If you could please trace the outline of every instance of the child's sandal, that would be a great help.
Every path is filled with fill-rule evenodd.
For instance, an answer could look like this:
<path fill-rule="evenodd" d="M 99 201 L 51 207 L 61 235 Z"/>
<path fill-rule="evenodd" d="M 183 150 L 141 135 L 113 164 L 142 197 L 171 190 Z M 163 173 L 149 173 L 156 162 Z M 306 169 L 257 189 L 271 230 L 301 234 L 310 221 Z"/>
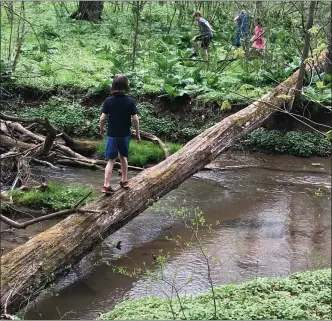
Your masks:
<path fill-rule="evenodd" d="M 127 181 L 120 181 L 120 186 L 125 189 L 129 189 L 129 182 Z"/>
<path fill-rule="evenodd" d="M 113 194 L 115 191 L 112 187 L 108 186 L 110 187 L 102 186 L 101 188 L 101 192 L 107 194 Z"/>

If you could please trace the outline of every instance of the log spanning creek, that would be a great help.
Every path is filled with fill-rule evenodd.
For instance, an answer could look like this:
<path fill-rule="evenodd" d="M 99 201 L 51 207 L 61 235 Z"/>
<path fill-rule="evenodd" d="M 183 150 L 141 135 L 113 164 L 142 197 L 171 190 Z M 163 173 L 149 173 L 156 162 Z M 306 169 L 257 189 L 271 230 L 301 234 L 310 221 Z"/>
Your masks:
<path fill-rule="evenodd" d="M 192 233 L 179 218 L 169 216 L 171 204 L 181 205 L 184 200 L 189 208 L 199 207 L 204 213 L 207 223 L 212 224 L 212 231 L 200 227 L 201 244 L 211 257 L 212 278 L 215 285 L 244 281 L 260 276 L 286 276 L 294 272 L 331 266 L 331 158 L 299 158 L 288 156 L 273 156 L 230 152 L 222 155 L 208 166 L 210 170 L 201 171 L 159 201 L 156 207 L 148 209 L 111 236 L 90 253 L 65 276 L 61 278 L 21 312 L 24 319 L 95 319 L 99 312 L 107 312 L 124 300 L 149 296 L 163 297 L 169 294 L 172 288 L 163 281 L 144 276 L 130 277 L 113 271 L 113 267 L 124 267 L 131 270 L 144 265 L 154 273 L 158 270 L 153 262 L 160 249 L 165 253 L 169 252 L 170 258 L 164 268 L 164 276 L 173 282 L 183 295 L 197 294 L 210 289 L 205 260 L 198 245 L 184 250 L 165 238 L 180 235 L 182 244 L 192 239 Z M 49 173 L 49 169 L 39 169 L 50 178 L 73 184 L 100 186 L 103 178 L 103 172 L 78 169 L 70 169 Z M 26 237 L 42 230 L 58 221 L 42 222 L 21 232 Z M 121 240 L 121 249 L 114 247 Z M 114 184 L 119 177 L 113 176 Z"/>

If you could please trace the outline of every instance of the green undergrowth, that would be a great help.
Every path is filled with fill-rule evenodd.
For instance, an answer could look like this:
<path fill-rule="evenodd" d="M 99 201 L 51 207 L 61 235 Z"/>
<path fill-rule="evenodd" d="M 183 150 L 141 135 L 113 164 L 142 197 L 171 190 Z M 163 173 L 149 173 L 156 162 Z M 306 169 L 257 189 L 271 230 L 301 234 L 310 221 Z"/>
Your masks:
<path fill-rule="evenodd" d="M 307 157 L 312 156 L 329 156 L 331 152 L 330 151 L 331 145 L 327 138 L 318 133 L 289 131 L 288 132 L 275 130 L 268 130 L 264 128 L 259 128 L 248 135 L 242 142 L 245 146 L 249 147 L 253 151 L 258 151 L 279 154 L 287 154 L 295 156 Z"/>
<path fill-rule="evenodd" d="M 101 316 L 100 319 L 107 320 L 168 320 L 172 319 L 203 320 L 215 319 L 220 320 L 269 320 L 273 319 L 292 320 L 304 320 L 331 319 L 331 306 L 332 302 L 331 293 L 331 269 L 295 273 L 287 278 L 261 278 L 238 285 L 228 285 L 215 288 L 215 297 L 217 308 L 216 316 L 214 316 L 213 299 L 212 292 L 196 296 L 181 298 L 181 308 L 177 297 L 173 298 L 171 303 L 169 299 L 148 298 L 126 301 L 116 306 L 114 310 Z"/>
<path fill-rule="evenodd" d="M 87 108 L 74 101 L 70 101 L 69 99 L 58 97 L 54 97 L 44 102 L 37 108 L 26 108 L 18 113 L 21 117 L 36 117 L 47 118 L 53 124 L 70 135 L 77 136 L 84 136 L 89 137 L 99 134 L 98 124 L 101 113 L 101 108 L 95 107 Z"/>
<path fill-rule="evenodd" d="M 217 116 L 214 111 L 208 111 L 211 115 L 207 117 L 207 110 L 194 110 L 194 108 L 190 111 L 181 115 L 176 113 L 168 112 L 164 112 L 151 103 L 146 102 L 138 103 L 138 109 L 141 122 L 141 126 L 142 130 L 153 134 L 165 140 L 169 140 L 175 142 L 185 143 L 192 139 L 207 129 L 215 124 L 219 120 L 216 120 Z M 198 99 L 195 103 L 198 105 L 201 103 Z M 220 118 L 223 112 L 220 108 Z M 199 115 L 195 115 L 198 111 Z"/>
<path fill-rule="evenodd" d="M 101 112 L 100 106 L 89 107 L 85 107 L 78 103 L 62 97 L 54 97 L 42 103 L 41 106 L 33 108 L 27 108 L 13 112 L 8 111 L 22 117 L 44 117 L 48 118 L 50 122 L 68 134 L 75 137 L 95 137 L 99 132 L 98 124 Z M 178 113 L 165 112 L 161 115 L 159 110 L 157 110 L 157 106 L 147 102 L 138 102 L 137 106 L 140 119 L 140 126 L 142 131 L 148 132 L 157 136 L 164 140 L 180 142 L 186 142 L 198 135 L 206 129 L 213 125 L 216 122 L 207 122 L 204 117 L 204 112 L 199 112 L 203 115 L 195 118 L 191 112 L 187 117 L 181 118 Z M 200 105 L 201 101 L 197 100 L 196 104 Z M 224 112 L 220 109 L 220 115 Z"/>
<path fill-rule="evenodd" d="M 149 164 L 154 164 L 159 162 L 164 159 L 164 154 L 161 148 L 156 144 L 152 142 L 146 141 L 142 141 L 139 143 L 132 139 L 130 142 L 129 151 L 128 164 L 135 166 L 145 166 Z M 182 148 L 182 145 L 173 143 L 165 142 L 165 144 L 169 150 L 170 154 L 177 152 L 178 150 Z M 97 149 L 97 154 L 102 155 L 104 154 L 105 146 L 105 140 L 98 142 Z"/>
<path fill-rule="evenodd" d="M 302 37 L 300 19 L 297 12 L 287 15 L 281 15 L 278 7 L 266 5 L 266 9 L 274 13 L 268 18 L 265 35 L 268 46 L 264 57 L 253 50 L 245 60 L 243 49 L 232 49 L 236 28 L 232 17 L 238 9 L 236 3 L 231 3 L 216 14 L 215 8 L 203 9 L 208 19 L 215 15 L 212 24 L 217 31 L 210 47 L 209 64 L 180 60 L 189 57 L 193 52 L 192 37 L 198 33 L 198 25 L 193 23 L 192 14 L 197 8 L 196 4 L 178 4 L 157 2 L 141 4 L 138 22 L 139 33 L 136 44 L 135 66 L 133 63 L 133 36 L 135 32 L 137 19 L 134 5 L 105 2 L 101 23 L 78 21 L 69 17 L 77 8 L 77 3 L 71 2 L 31 2 L 24 5 L 24 21 L 14 14 L 12 26 L 10 16 L 6 10 L 1 11 L 2 30 L 1 35 L 1 67 L 0 72 L 4 74 L 5 87 L 13 90 L 21 88 L 37 89 L 41 91 L 52 91 L 62 94 L 93 93 L 97 94 L 107 91 L 115 73 L 126 73 L 130 78 L 132 91 L 137 95 L 146 94 L 165 95 L 171 101 L 186 94 L 208 100 L 239 102 L 255 99 L 279 82 L 291 75 L 300 65 L 300 55 L 292 40 L 294 36 L 294 30 L 299 30 L 297 36 Z M 313 51 L 325 48 L 325 36 L 317 31 L 325 25 L 323 20 L 318 22 L 311 34 Z M 26 30 L 19 52 L 16 69 L 12 69 L 17 45 L 13 38 L 18 28 Z M 236 59 L 225 68 L 217 61 L 231 58 Z M 14 3 L 14 9 L 20 13 L 20 3 Z M 248 7 L 251 15 L 255 9 L 254 4 Z M 326 12 L 323 5 L 319 10 Z M 318 98 L 319 91 L 313 96 Z M 21 22 L 25 22 L 24 29 Z"/>
<path fill-rule="evenodd" d="M 58 211 L 71 208 L 85 196 L 90 192 L 92 193 L 81 205 L 87 204 L 90 201 L 96 196 L 95 190 L 89 187 L 71 186 L 65 186 L 54 182 L 50 182 L 47 189 L 45 191 L 35 190 L 24 191 L 18 190 L 13 190 L 11 193 L 15 205 L 28 206 L 32 208 L 45 208 L 51 210 Z"/>

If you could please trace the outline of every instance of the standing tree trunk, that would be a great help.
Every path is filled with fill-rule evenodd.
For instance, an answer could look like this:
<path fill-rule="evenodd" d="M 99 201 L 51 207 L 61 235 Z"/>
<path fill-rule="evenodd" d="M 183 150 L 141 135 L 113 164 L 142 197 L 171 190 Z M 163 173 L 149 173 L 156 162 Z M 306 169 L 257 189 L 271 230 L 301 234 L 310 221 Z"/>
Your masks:
<path fill-rule="evenodd" d="M 309 14 L 307 22 L 307 24 L 305 32 L 305 41 L 302 56 L 301 65 L 299 70 L 299 74 L 295 89 L 294 101 L 292 102 L 297 102 L 300 100 L 302 92 L 303 85 L 306 69 L 306 60 L 308 57 L 310 46 L 310 34 L 309 30 L 311 29 L 313 25 L 314 13 L 316 5 L 316 1 L 311 1 L 310 3 L 309 10 Z"/>
<path fill-rule="evenodd" d="M 133 11 L 135 19 L 135 30 L 133 43 L 132 62 L 132 70 L 136 69 L 135 68 L 136 57 L 137 51 L 137 43 L 139 32 L 139 24 L 141 8 L 140 1 L 136 1 L 135 5 L 134 3 Z"/>
<path fill-rule="evenodd" d="M 332 75 L 332 3 L 331 1 L 330 8 L 330 21 L 328 33 L 328 51 L 326 57 L 324 69 L 326 73 Z"/>
<path fill-rule="evenodd" d="M 73 18 L 81 20 L 96 21 L 100 21 L 101 19 L 104 3 L 103 1 L 80 1 L 79 4 L 78 10 L 74 12 L 71 16 L 71 18 Z"/>

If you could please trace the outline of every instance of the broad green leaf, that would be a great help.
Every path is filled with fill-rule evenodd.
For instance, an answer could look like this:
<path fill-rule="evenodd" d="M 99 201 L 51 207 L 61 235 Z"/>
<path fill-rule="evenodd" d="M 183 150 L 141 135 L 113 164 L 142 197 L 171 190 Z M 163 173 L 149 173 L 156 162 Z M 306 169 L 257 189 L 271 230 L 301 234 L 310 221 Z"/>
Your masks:
<path fill-rule="evenodd" d="M 317 26 L 313 26 L 312 28 L 307 31 L 312 35 L 314 35 L 318 33 L 318 27 Z"/>
<path fill-rule="evenodd" d="M 325 133 L 326 137 L 331 141 L 332 141 L 332 130 L 329 130 L 329 131 Z"/>
<path fill-rule="evenodd" d="M 224 110 L 230 110 L 231 109 L 231 105 L 227 99 L 225 102 L 224 100 L 221 106 L 221 109 Z"/>
<path fill-rule="evenodd" d="M 325 86 L 323 81 L 319 81 L 315 83 L 317 84 L 316 85 L 318 89 L 323 89 L 327 87 Z"/>

